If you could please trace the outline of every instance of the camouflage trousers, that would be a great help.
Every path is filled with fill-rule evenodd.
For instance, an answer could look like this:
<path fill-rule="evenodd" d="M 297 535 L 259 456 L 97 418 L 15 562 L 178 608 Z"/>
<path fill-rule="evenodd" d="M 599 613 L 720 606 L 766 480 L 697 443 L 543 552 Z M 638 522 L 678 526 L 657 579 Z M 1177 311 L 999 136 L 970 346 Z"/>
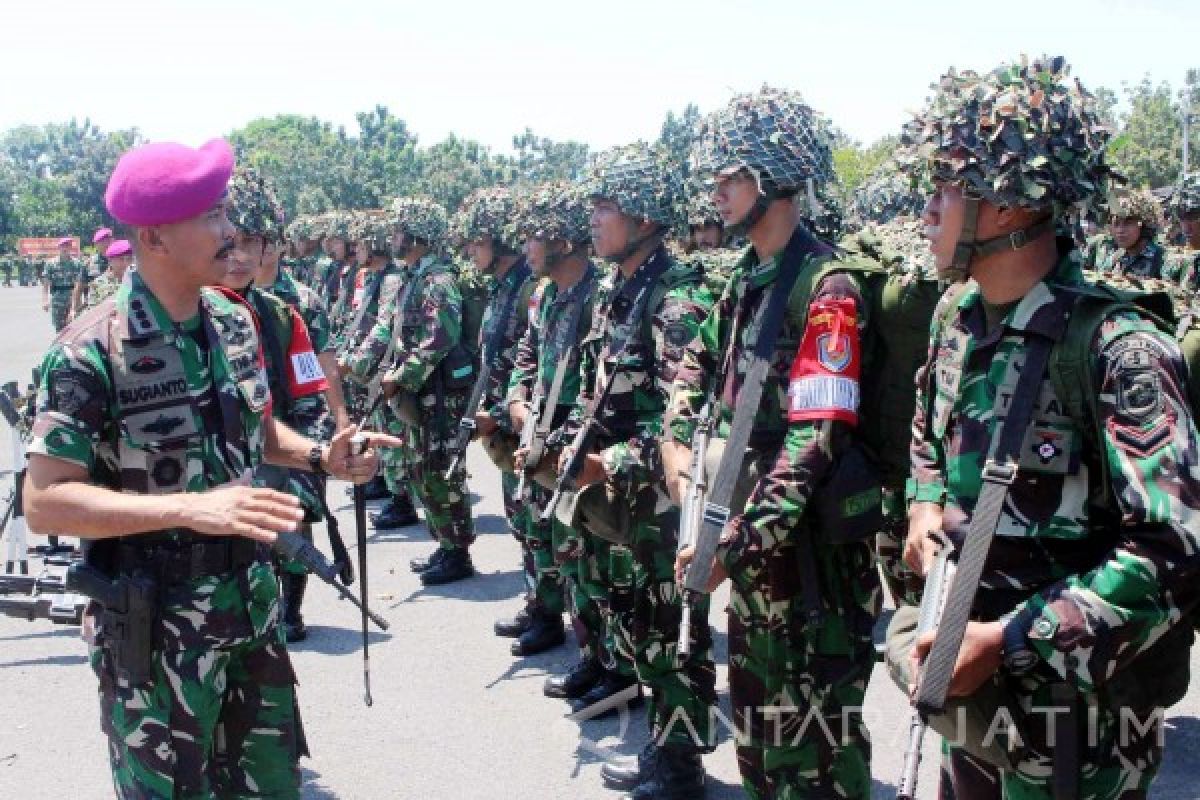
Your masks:
<path fill-rule="evenodd" d="M 102 727 L 107 737 L 116 796 L 122 800 L 206 800 L 214 797 L 299 798 L 298 756 L 307 754 L 296 703 L 295 678 L 286 649 L 274 630 L 269 635 L 224 649 L 198 648 L 156 653 L 153 682 L 145 687 L 126 687 L 116 678 L 107 648 L 91 648 L 91 664 L 99 679 Z"/>
<path fill-rule="evenodd" d="M 439 463 L 416 462 L 408 467 L 411 486 L 425 510 L 425 521 L 430 532 L 443 549 L 467 549 L 474 542 L 475 536 L 466 479 L 465 464 L 458 467 L 448 480 L 444 473 L 445 467 Z"/>
<path fill-rule="evenodd" d="M 886 496 L 884 528 L 876 535 L 875 546 L 877 557 L 884 581 L 892 597 L 896 604 L 919 605 L 924 581 L 906 565 L 903 559 L 903 550 L 908 531 L 907 513 L 903 502 L 891 502 L 895 495 Z"/>
<path fill-rule="evenodd" d="M 70 307 L 70 301 L 71 297 L 70 293 L 51 292 L 50 297 L 50 311 L 52 324 L 56 332 L 60 331 L 67 325 L 67 318 Z"/>
<path fill-rule="evenodd" d="M 880 609 L 880 583 L 869 544 L 813 547 L 818 587 L 804 593 L 795 546 L 781 545 L 766 564 L 748 566 L 732 576 L 729 628 L 730 700 L 738 733 L 737 756 L 745 793 L 754 800 L 795 800 L 799 798 L 870 798 L 870 737 L 861 713 L 867 683 L 875 661 L 872 630 Z"/>
<path fill-rule="evenodd" d="M 647 715 L 650 730 L 658 743 L 710 750 L 715 746 L 713 711 L 716 701 L 711 629 L 708 624 L 709 599 L 702 600 L 693 609 L 691 617 L 691 654 L 683 660 L 678 651 L 683 599 L 673 575 L 680 515 L 658 488 L 645 487 L 632 501 L 630 544 L 607 546 L 609 596 L 607 620 L 615 651 L 634 663 L 638 678 L 652 693 Z"/>
<path fill-rule="evenodd" d="M 566 609 L 564 576 L 554 560 L 552 540 L 552 522 L 541 522 L 540 516 L 547 494 L 540 486 L 531 482 L 527 482 L 525 498 L 515 498 L 518 478 L 514 473 L 501 472 L 506 513 L 515 536 L 521 544 L 523 570 L 528 591 L 527 606 L 552 614 L 560 614 Z"/>

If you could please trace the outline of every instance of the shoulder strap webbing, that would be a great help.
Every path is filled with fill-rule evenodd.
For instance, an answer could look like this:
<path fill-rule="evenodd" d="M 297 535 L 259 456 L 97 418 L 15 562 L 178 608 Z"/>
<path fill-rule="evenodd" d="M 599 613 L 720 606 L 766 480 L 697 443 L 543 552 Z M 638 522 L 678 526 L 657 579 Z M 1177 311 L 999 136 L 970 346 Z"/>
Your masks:
<path fill-rule="evenodd" d="M 730 515 L 730 504 L 761 400 L 764 385 L 782 326 L 789 297 L 804 262 L 802 250 L 811 240 L 802 226 L 797 226 L 784 251 L 779 273 L 768 297 L 763 300 L 756 315 L 758 331 L 753 351 L 754 358 L 747 372 L 723 452 L 704 507 L 701 529 L 696 539 L 695 561 L 708 565 L 714 557 L 720 534 Z M 701 579 L 701 570 L 689 570 L 684 588 L 694 592 L 703 592 L 707 587 L 693 584 Z M 737 337 L 737 330 L 731 330 L 729 347 L 733 347 Z"/>
<path fill-rule="evenodd" d="M 916 706 L 923 715 L 938 714 L 944 711 L 950 682 L 987 557 L 1011 486 L 1016 477 L 1021 446 L 1032 419 L 1039 386 L 1046 372 L 1054 339 L 1029 333 L 1025 339 L 1025 356 L 1007 414 L 991 444 L 991 451 L 982 471 L 983 486 L 975 506 L 957 568 L 917 692 Z"/>

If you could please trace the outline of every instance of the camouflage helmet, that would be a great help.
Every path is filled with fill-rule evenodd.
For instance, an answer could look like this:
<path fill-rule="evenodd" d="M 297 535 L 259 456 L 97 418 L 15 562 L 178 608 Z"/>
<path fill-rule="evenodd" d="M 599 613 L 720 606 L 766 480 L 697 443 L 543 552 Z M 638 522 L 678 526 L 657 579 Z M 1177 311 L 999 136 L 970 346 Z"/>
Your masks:
<path fill-rule="evenodd" d="M 251 167 L 238 166 L 231 177 L 227 191 L 227 214 L 231 222 L 240 233 L 253 236 L 261 236 L 269 241 L 282 241 L 284 229 L 284 216 L 282 207 L 276 198 L 270 185 L 263 176 Z"/>
<path fill-rule="evenodd" d="M 320 231 L 325 238 L 338 238 L 348 241 L 350 240 L 350 224 L 353 212 L 336 210 L 327 212 L 321 216 Z"/>
<path fill-rule="evenodd" d="M 723 220 L 719 213 L 708 192 L 702 191 L 695 191 L 690 194 L 687 203 L 687 224 L 689 228 L 700 228 L 714 226 L 723 226 Z"/>
<path fill-rule="evenodd" d="M 915 184 L 914 177 L 902 171 L 895 162 L 889 162 L 876 170 L 855 190 L 853 198 L 853 210 L 856 216 L 865 222 L 886 223 L 899 216 L 917 217 L 922 213 L 926 200 L 924 194 Z"/>
<path fill-rule="evenodd" d="M 591 208 L 587 193 L 581 185 L 563 181 L 556 181 L 543 184 L 522 195 L 518 213 L 518 229 L 521 236 L 549 240 L 562 240 L 575 244 L 590 242 L 591 236 L 590 222 Z"/>
<path fill-rule="evenodd" d="M 814 195 L 811 199 L 805 195 L 800 196 L 799 204 L 800 212 L 812 231 L 818 238 L 835 243 L 842 237 L 845 219 L 844 206 L 833 185 L 819 185 L 814 188 Z"/>
<path fill-rule="evenodd" d="M 1127 219 L 1133 219 L 1140 223 L 1144 230 L 1151 233 L 1158 230 L 1162 224 L 1160 209 L 1157 201 L 1149 191 L 1143 190 L 1121 190 L 1113 193 L 1109 201 L 1110 220 Z"/>
<path fill-rule="evenodd" d="M 394 200 L 390 209 L 394 217 L 394 225 L 406 233 L 425 242 L 430 248 L 440 244 L 447 234 L 448 226 L 447 214 L 441 205 L 427 197 L 416 196 L 414 197 L 399 197 Z"/>
<path fill-rule="evenodd" d="M 680 171 L 669 166 L 664 152 L 643 142 L 636 142 L 601 153 L 594 160 L 584 181 L 584 190 L 590 199 L 604 198 L 615 202 L 622 213 L 634 218 L 656 223 L 673 229 L 681 223 L 684 200 L 683 185 Z"/>
<path fill-rule="evenodd" d="M 393 228 L 392 221 L 386 211 L 377 210 L 364 210 L 352 212 L 349 224 L 349 240 L 356 243 L 362 242 L 368 245 L 372 255 L 389 255 Z"/>
<path fill-rule="evenodd" d="M 450 225 L 451 235 L 466 242 L 489 238 L 510 250 L 517 251 L 520 246 L 520 234 L 516 225 L 517 201 L 510 189 L 498 186 L 476 189 L 464 200 L 460 209 L 453 217 Z"/>
<path fill-rule="evenodd" d="M 1171 211 L 1178 216 L 1193 214 L 1200 212 L 1200 173 L 1193 173 L 1183 177 L 1179 186 L 1175 189 L 1170 202 Z"/>
<path fill-rule="evenodd" d="M 898 156 L 902 164 L 926 166 L 934 180 L 961 184 L 974 196 L 1005 208 L 1018 206 L 1033 210 L 1050 210 L 1059 215 L 1072 206 L 1102 205 L 1114 173 L 1105 160 L 1105 148 L 1111 134 L 1097 116 L 1094 97 L 1076 80 L 1068 80 L 1069 68 L 1062 57 L 1043 57 L 1000 66 L 986 75 L 951 68 L 935 87 L 936 93 L 924 111 L 904 127 Z"/>
<path fill-rule="evenodd" d="M 764 193 L 794 191 L 825 183 L 834 177 L 829 124 L 806 104 L 799 93 L 764 86 L 761 90 L 736 96 L 723 108 L 707 116 L 701 123 L 689 159 L 693 176 L 704 185 L 710 185 L 717 176 L 745 169 L 754 175 Z"/>

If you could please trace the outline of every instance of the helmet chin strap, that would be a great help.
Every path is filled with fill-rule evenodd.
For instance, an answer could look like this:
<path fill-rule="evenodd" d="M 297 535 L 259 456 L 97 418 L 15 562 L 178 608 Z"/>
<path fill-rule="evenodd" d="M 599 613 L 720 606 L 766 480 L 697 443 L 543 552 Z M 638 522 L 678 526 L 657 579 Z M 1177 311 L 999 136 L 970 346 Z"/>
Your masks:
<path fill-rule="evenodd" d="M 734 223 L 729 224 L 725 229 L 733 236 L 738 237 L 747 235 L 765 216 L 771 203 L 778 196 L 774 193 L 759 192 L 754 204 L 742 219 Z"/>
<path fill-rule="evenodd" d="M 941 277 L 952 282 L 963 280 L 970 275 L 970 263 L 974 260 L 1009 250 L 1019 250 L 1046 233 L 1054 230 L 1055 221 L 1053 215 L 1033 223 L 1027 227 L 985 240 L 977 239 L 977 228 L 981 199 L 964 193 L 962 224 L 950 266 L 939 273 Z"/>

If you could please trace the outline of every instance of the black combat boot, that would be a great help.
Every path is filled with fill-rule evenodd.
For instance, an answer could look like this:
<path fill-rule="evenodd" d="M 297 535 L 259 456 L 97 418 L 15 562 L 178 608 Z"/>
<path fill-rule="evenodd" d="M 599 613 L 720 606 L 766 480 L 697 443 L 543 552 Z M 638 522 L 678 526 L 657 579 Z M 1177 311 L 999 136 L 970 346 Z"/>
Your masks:
<path fill-rule="evenodd" d="M 692 745 L 666 744 L 659 748 L 658 757 L 654 759 L 650 775 L 643 779 L 623 800 L 698 800 L 704 797 L 705 774 L 700 752 Z"/>
<path fill-rule="evenodd" d="M 511 647 L 511 651 L 514 656 L 528 656 L 535 655 L 558 646 L 565 642 L 565 631 L 561 613 L 549 613 L 538 607 L 532 615 L 532 621 L 528 630 L 521 634 Z"/>
<path fill-rule="evenodd" d="M 409 563 L 410 569 L 415 573 L 421 573 L 438 564 L 446 555 L 449 551 L 444 549 L 439 546 L 428 556 L 413 558 Z"/>
<path fill-rule="evenodd" d="M 308 574 L 295 574 L 284 571 L 282 577 L 285 638 L 288 643 L 301 642 L 307 638 L 307 632 L 301 612 L 301 608 L 308 580 Z"/>
<path fill-rule="evenodd" d="M 514 616 L 497 620 L 494 624 L 494 631 L 497 636 L 508 638 L 518 638 L 529 629 L 532 623 L 531 608 L 527 605 L 517 612 Z"/>
<path fill-rule="evenodd" d="M 466 549 L 458 548 L 451 550 L 446 550 L 440 561 L 420 573 L 420 578 L 423 584 L 428 586 L 445 584 L 472 577 L 475 573 L 469 553 Z"/>
<path fill-rule="evenodd" d="M 393 495 L 388 502 L 379 513 L 371 515 L 370 520 L 375 529 L 391 529 L 404 527 L 418 523 L 419 519 L 410 497 L 406 495 Z"/>
<path fill-rule="evenodd" d="M 604 671 L 596 658 L 581 658 L 567 673 L 550 677 L 545 680 L 543 691 L 544 695 L 551 698 L 570 699 L 583 696 L 599 682 L 604 676 Z"/>
<path fill-rule="evenodd" d="M 595 714 L 586 713 L 591 707 L 627 690 L 631 687 L 639 685 L 636 676 L 625 677 L 614 671 L 606 671 L 604 677 L 591 689 L 583 695 L 569 701 L 574 714 L 585 714 L 588 720 L 608 718 L 616 714 L 621 704 Z M 645 702 L 640 685 L 636 694 L 624 704 L 631 708 L 637 708 Z"/>
<path fill-rule="evenodd" d="M 633 789 L 653 775 L 661 749 L 652 738 L 635 758 L 629 758 L 603 764 L 601 768 L 601 776 L 607 786 L 611 788 L 629 790 Z"/>

